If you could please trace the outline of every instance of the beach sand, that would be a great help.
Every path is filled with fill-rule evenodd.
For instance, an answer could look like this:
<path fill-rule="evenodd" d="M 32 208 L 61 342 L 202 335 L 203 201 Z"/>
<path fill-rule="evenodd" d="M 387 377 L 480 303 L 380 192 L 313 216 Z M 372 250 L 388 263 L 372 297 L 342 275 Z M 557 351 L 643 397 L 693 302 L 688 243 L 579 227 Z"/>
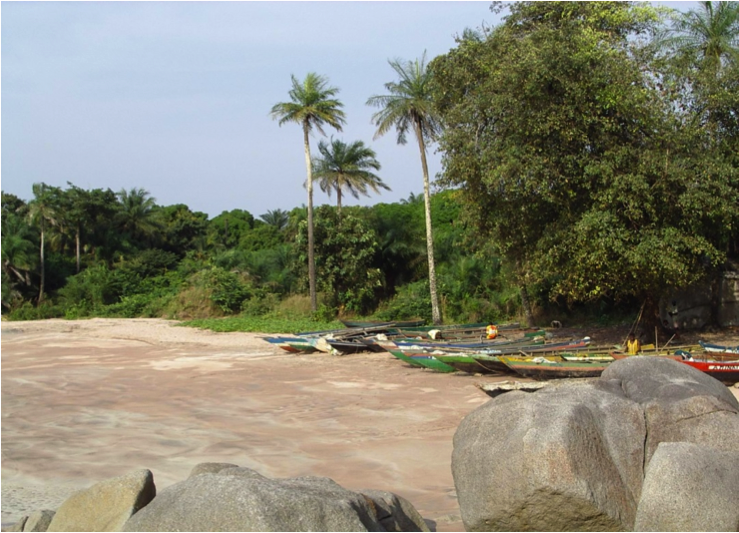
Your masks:
<path fill-rule="evenodd" d="M 289 354 L 261 340 L 258 334 L 218 333 L 177 326 L 177 322 L 155 319 L 94 319 L 81 321 L 2 322 L 2 524 L 7 525 L 37 509 L 56 509 L 72 492 L 106 479 L 144 468 L 152 470 L 158 490 L 185 479 L 196 464 L 203 462 L 228 462 L 249 467 L 269 477 L 327 476 L 348 489 L 379 489 L 396 493 L 411 501 L 434 530 L 463 531 L 451 473 L 452 438 L 462 418 L 489 399 L 475 384 L 511 378 L 437 373 L 410 367 L 386 353 L 341 356 Z"/>

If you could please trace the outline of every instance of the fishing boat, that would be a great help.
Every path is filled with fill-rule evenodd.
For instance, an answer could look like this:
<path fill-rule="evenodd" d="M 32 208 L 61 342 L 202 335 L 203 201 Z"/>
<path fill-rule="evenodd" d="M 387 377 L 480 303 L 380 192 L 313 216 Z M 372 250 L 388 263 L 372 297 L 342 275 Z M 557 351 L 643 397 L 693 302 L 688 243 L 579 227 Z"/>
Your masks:
<path fill-rule="evenodd" d="M 739 382 L 739 361 L 707 361 L 686 359 L 681 362 L 703 372 L 726 384 L 733 384 Z"/>
<path fill-rule="evenodd" d="M 597 352 L 593 353 L 587 352 L 583 353 L 571 352 L 564 352 L 558 355 L 564 360 L 572 362 L 605 362 L 609 363 L 614 361 L 614 357 L 608 353 L 599 353 Z"/>
<path fill-rule="evenodd" d="M 452 367 L 457 370 L 473 374 L 480 373 L 492 373 L 492 371 L 482 365 L 474 358 L 469 355 L 463 354 L 433 354 L 433 357 L 445 364 Z"/>
<path fill-rule="evenodd" d="M 476 350 L 504 346 L 542 344 L 545 342 L 545 333 L 542 329 L 529 332 L 526 332 L 522 337 L 514 339 L 496 339 L 466 342 L 440 341 L 396 338 L 394 341 L 399 347 L 406 346 L 420 346 L 429 349 L 439 349 L 443 350 L 450 349 Z"/>
<path fill-rule="evenodd" d="M 340 320 L 347 328 L 367 328 L 384 327 L 388 328 L 417 327 L 423 326 L 426 321 L 419 319 L 418 320 L 404 321 L 362 321 Z"/>
<path fill-rule="evenodd" d="M 703 341 L 699 341 L 700 346 L 702 347 L 704 351 L 709 352 L 729 354 L 735 354 L 739 355 L 739 346 L 726 346 L 709 343 Z"/>
<path fill-rule="evenodd" d="M 388 351 L 397 358 L 415 367 L 429 368 L 435 371 L 447 373 L 456 371 L 456 369 L 439 361 L 429 354 L 413 356 L 408 356 L 401 351 L 396 349 L 389 349 Z"/>
<path fill-rule="evenodd" d="M 577 378 L 598 377 L 608 366 L 610 362 L 585 362 L 553 361 L 549 359 L 541 357 L 531 358 L 520 358 L 504 356 L 500 356 L 500 360 L 509 368 L 522 376 L 538 380 L 542 380 L 568 378 Z"/>

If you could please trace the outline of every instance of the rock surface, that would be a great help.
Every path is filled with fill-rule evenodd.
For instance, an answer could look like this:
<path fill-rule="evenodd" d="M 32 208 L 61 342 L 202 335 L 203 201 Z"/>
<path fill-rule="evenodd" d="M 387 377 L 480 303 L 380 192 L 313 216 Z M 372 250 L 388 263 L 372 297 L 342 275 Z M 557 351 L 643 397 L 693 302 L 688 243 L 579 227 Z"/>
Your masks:
<path fill-rule="evenodd" d="M 466 417 L 455 434 L 452 470 L 465 529 L 471 531 L 494 530 L 633 530 L 639 510 L 645 467 L 662 442 L 685 442 L 714 454 L 739 452 L 739 402 L 725 386 L 701 372 L 675 361 L 650 357 L 634 357 L 613 363 L 597 380 L 560 381 L 534 393 L 511 392 L 493 399 Z M 651 486 L 659 486 L 662 468 L 655 468 L 650 478 Z M 677 513 L 688 514 L 692 509 L 682 507 Z M 673 522 L 666 522 L 666 530 L 674 530 Z M 657 522 L 649 522 L 650 527 L 661 528 Z"/>
<path fill-rule="evenodd" d="M 48 527 L 48 531 L 120 531 L 128 519 L 154 499 L 156 492 L 152 473 L 148 470 L 139 470 L 128 474 L 100 482 L 85 490 L 76 492 L 64 502 L 56 512 Z"/>
<path fill-rule="evenodd" d="M 346 490 L 329 478 L 309 477 L 271 480 L 248 468 L 227 468 L 214 473 L 202 473 L 161 491 L 151 503 L 131 518 L 123 527 L 126 531 L 384 531 L 386 525 L 396 529 L 399 524 L 416 531 L 428 530 L 417 512 L 406 502 L 391 494 L 370 492 L 363 494 Z"/>
<path fill-rule="evenodd" d="M 647 468 L 635 525 L 636 531 L 739 531 L 739 451 L 727 452 L 683 442 L 677 443 L 663 443 L 659 445 Z"/>
<path fill-rule="evenodd" d="M 523 530 L 620 530 L 633 524 L 642 480 L 642 445 L 646 433 L 643 414 L 637 405 L 626 398 L 617 383 L 590 381 L 574 383 L 557 383 L 534 393 L 511 392 L 492 400 L 466 417 L 455 434 L 452 469 L 463 519 L 467 531 L 500 530 L 506 531 Z"/>

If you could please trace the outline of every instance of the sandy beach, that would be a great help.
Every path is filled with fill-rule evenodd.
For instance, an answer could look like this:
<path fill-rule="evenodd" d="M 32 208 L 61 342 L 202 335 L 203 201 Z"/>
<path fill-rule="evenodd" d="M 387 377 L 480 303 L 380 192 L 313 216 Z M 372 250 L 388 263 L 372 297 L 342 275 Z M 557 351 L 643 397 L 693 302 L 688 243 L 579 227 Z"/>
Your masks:
<path fill-rule="evenodd" d="M 461 419 L 489 399 L 474 384 L 507 379 L 502 377 L 442 374 L 410 367 L 386 353 L 342 356 L 289 354 L 264 342 L 258 334 L 209 332 L 178 326 L 177 322 L 155 319 L 97 319 L 81 321 L 2 322 L 2 522 L 4 526 L 39 508 L 57 509 L 70 492 L 143 467 L 152 470 L 158 490 L 185 479 L 196 464 L 203 462 L 228 462 L 250 467 L 269 477 L 327 476 L 349 489 L 371 488 L 395 492 L 411 501 L 432 527 L 438 531 L 463 530 L 451 473 L 452 438 Z"/>

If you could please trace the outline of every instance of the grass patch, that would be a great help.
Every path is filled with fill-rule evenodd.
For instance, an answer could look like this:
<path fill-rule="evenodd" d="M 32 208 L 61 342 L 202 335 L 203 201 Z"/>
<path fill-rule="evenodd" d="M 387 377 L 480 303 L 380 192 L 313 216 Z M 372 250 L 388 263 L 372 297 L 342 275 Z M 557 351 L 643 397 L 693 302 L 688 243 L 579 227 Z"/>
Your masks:
<path fill-rule="evenodd" d="M 184 326 L 210 330 L 218 332 L 248 332 L 271 333 L 288 333 L 293 334 L 311 331 L 319 331 L 344 328 L 343 324 L 337 321 L 316 321 L 309 318 L 289 318 L 240 316 L 220 318 L 210 318 L 190 320 L 180 324 Z"/>

